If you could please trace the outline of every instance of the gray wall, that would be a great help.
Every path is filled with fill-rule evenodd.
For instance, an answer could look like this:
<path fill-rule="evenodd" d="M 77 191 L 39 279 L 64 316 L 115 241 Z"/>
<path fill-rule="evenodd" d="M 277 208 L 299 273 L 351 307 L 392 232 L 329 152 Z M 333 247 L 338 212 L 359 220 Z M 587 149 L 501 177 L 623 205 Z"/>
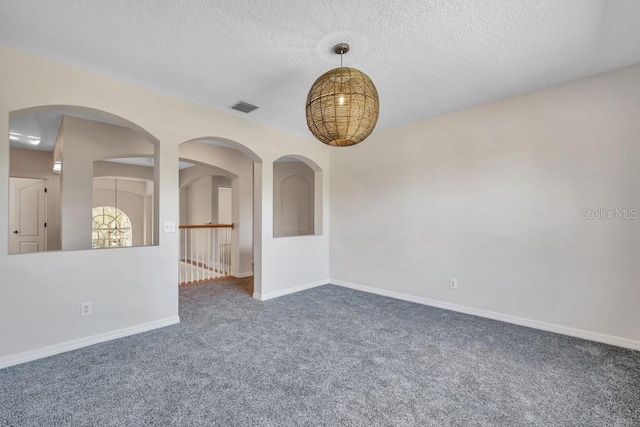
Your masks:
<path fill-rule="evenodd" d="M 222 176 L 204 176 L 181 189 L 181 216 L 187 220 L 182 224 L 188 224 L 193 225 L 211 223 L 215 224 L 219 223 L 218 214 L 218 195 L 220 187 L 227 187 L 231 188 L 233 182 L 230 178 Z"/>
<path fill-rule="evenodd" d="M 377 133 L 355 147 L 331 150 L 331 237 L 330 254 L 332 279 L 404 295 L 581 330 L 623 339 L 640 341 L 640 219 L 584 219 L 584 209 L 640 209 L 640 118 L 640 67 L 636 66 Z M 448 278 L 458 278 L 458 290 L 451 290 L 448 286 Z"/>

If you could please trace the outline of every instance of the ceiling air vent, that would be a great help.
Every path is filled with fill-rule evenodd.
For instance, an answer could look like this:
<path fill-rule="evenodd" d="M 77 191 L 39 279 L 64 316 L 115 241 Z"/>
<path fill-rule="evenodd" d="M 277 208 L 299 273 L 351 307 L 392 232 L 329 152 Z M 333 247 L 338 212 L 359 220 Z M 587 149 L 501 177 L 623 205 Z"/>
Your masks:
<path fill-rule="evenodd" d="M 260 107 L 247 103 L 243 101 L 240 101 L 230 107 L 233 109 L 244 113 L 250 113 Z"/>

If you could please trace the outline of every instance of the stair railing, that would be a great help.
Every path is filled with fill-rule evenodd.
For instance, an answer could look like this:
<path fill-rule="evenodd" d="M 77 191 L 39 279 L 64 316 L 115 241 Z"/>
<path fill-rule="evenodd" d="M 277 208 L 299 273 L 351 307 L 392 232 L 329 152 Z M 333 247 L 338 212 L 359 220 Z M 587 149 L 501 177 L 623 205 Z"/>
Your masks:
<path fill-rule="evenodd" d="M 212 280 L 231 275 L 231 232 L 234 228 L 234 224 L 203 224 L 201 225 L 180 225 L 180 284 L 189 284 Z"/>

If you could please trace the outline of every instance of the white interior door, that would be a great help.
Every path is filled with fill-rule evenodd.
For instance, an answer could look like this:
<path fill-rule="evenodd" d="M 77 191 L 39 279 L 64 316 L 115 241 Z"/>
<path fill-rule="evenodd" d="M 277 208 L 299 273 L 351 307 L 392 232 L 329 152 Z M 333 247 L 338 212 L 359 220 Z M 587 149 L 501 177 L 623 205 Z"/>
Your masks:
<path fill-rule="evenodd" d="M 10 177 L 9 219 L 9 254 L 24 253 L 32 253 L 46 250 L 46 207 L 45 180 L 41 179 L 21 178 Z"/>
<path fill-rule="evenodd" d="M 218 223 L 223 224 L 232 224 L 232 189 L 227 187 L 218 187 Z"/>

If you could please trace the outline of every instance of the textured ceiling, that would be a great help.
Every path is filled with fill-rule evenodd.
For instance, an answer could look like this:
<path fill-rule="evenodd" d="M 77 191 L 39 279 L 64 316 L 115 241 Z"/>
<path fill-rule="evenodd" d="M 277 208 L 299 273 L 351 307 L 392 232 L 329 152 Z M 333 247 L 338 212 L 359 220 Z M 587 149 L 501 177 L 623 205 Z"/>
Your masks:
<path fill-rule="evenodd" d="M 40 0 L 0 0 L 0 43 L 95 70 L 175 96 L 308 136 L 304 115 L 304 105 L 308 89 L 320 74 L 339 65 L 339 58 L 330 52 L 336 42 L 349 42 L 353 50 L 344 57 L 345 66 L 357 67 L 369 75 L 377 86 L 382 103 L 378 130 L 640 62 L 640 0 L 406 0 L 394 3 L 384 0 L 265 0 L 261 1 L 89 0 L 59 0 L 51 3 Z M 240 99 L 261 107 L 247 116 L 227 108 Z"/>

